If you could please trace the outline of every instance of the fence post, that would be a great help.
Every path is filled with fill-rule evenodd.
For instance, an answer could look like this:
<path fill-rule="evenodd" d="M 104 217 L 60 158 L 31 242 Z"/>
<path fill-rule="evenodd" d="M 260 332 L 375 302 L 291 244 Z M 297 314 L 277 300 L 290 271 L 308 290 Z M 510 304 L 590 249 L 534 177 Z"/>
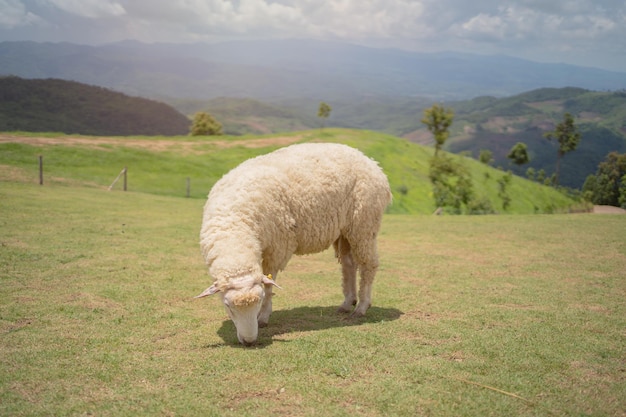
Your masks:
<path fill-rule="evenodd" d="M 124 167 L 123 174 L 124 178 L 123 187 L 123 191 L 127 191 L 127 167 Z"/>
<path fill-rule="evenodd" d="M 186 197 L 189 198 L 190 196 L 190 177 L 187 177 L 186 182 Z"/>
<path fill-rule="evenodd" d="M 127 189 L 127 174 L 126 176 L 127 169 L 125 166 L 120 172 L 113 182 L 109 187 L 108 190 L 111 191 L 114 186 L 120 178 L 120 177 L 124 176 L 124 181 L 123 190 L 126 191 Z"/>
<path fill-rule="evenodd" d="M 39 155 L 39 184 L 42 185 L 43 185 L 43 156 L 41 155 Z"/>

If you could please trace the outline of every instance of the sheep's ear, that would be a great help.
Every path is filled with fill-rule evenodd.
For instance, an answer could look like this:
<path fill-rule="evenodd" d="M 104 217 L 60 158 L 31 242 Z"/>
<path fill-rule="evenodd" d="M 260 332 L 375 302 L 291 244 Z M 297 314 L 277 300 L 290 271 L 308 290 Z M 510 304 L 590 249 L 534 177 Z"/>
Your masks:
<path fill-rule="evenodd" d="M 263 281 L 262 279 L 263 284 L 270 285 L 272 285 L 280 289 L 282 289 L 282 287 L 281 287 L 277 284 L 275 282 L 272 278 L 272 274 L 268 274 L 268 276 L 263 276 Z"/>
<path fill-rule="evenodd" d="M 213 285 L 206 289 L 200 294 L 199 295 L 194 297 L 195 298 L 202 298 L 207 296 L 212 295 L 220 291 L 219 288 L 217 288 L 216 284 L 213 284 Z"/>

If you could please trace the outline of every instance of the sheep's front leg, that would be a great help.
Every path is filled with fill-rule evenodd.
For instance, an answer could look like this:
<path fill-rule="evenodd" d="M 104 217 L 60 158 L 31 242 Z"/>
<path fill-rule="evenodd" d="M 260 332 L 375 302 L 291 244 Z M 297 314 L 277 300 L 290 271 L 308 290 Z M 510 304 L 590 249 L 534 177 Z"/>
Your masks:
<path fill-rule="evenodd" d="M 265 327 L 268 325 L 270 316 L 272 312 L 273 284 L 264 284 L 265 296 L 257 319 L 259 327 Z M 272 274 L 275 280 L 276 274 Z"/>

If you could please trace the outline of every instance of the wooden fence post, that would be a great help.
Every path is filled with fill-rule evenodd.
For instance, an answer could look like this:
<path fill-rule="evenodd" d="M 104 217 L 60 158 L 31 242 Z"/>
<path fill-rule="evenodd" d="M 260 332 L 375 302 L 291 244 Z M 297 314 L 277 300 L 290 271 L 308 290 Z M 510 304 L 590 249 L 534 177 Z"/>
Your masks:
<path fill-rule="evenodd" d="M 117 182 L 122 176 L 124 177 L 123 184 L 123 191 L 127 191 L 127 167 L 124 167 L 120 172 L 113 182 L 109 187 L 108 190 L 111 191 L 114 186 Z"/>
<path fill-rule="evenodd" d="M 42 185 L 43 185 L 43 156 L 41 155 L 39 155 L 39 184 Z"/>

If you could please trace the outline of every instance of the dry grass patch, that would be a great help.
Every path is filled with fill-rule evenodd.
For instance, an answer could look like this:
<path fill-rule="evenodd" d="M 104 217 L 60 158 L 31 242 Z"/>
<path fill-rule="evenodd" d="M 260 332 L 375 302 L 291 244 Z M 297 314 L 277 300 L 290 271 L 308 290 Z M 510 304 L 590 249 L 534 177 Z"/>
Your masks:
<path fill-rule="evenodd" d="M 227 148 L 239 146 L 249 148 L 261 148 L 275 146 L 286 146 L 297 142 L 303 139 L 303 135 L 268 137 L 259 137 L 244 139 L 222 140 L 217 137 L 198 137 L 191 139 L 184 137 L 177 139 L 153 137 L 134 138 L 130 137 L 101 137 L 97 136 L 87 137 L 63 135 L 46 137 L 14 135 L 0 133 L 0 143 L 21 143 L 36 146 L 62 145 L 67 146 L 78 146 L 107 151 L 112 146 L 122 146 L 130 148 L 150 150 L 158 152 L 171 151 L 177 151 L 183 154 L 195 154 L 207 152 L 207 148 Z"/>

